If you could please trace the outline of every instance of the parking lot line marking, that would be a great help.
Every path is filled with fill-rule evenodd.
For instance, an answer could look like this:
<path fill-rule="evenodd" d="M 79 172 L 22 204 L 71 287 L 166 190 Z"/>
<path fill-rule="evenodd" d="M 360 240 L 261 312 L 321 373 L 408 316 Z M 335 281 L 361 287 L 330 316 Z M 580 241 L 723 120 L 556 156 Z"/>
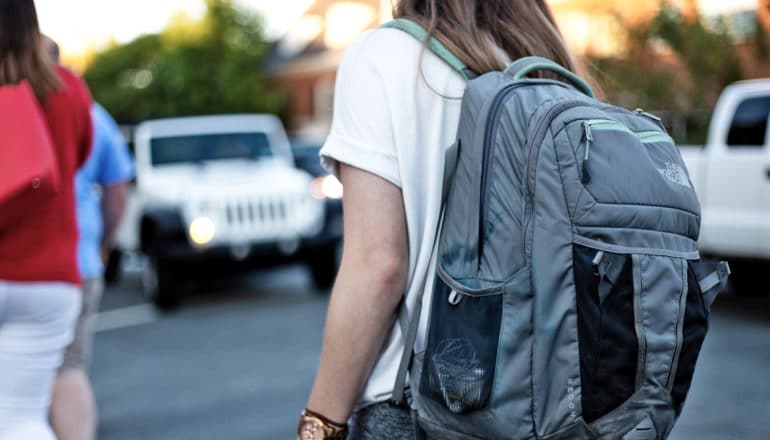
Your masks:
<path fill-rule="evenodd" d="M 99 332 L 118 329 L 147 324 L 157 321 L 160 317 L 160 313 L 150 304 L 142 304 L 133 306 L 100 312 L 96 314 L 94 329 L 95 332 Z"/>

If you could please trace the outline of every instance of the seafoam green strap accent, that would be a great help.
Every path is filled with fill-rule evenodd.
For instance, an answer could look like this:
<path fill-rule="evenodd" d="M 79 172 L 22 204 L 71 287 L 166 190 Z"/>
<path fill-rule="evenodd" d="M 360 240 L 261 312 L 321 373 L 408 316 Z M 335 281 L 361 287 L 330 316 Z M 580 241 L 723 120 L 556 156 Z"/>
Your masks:
<path fill-rule="evenodd" d="M 470 80 L 469 71 L 466 65 L 435 38 L 431 38 L 428 44 L 428 48 L 436 55 L 448 64 L 459 73 L 467 80 Z M 423 44 L 426 40 L 428 32 L 420 25 L 412 20 L 400 18 L 383 24 L 381 27 L 386 28 L 393 28 L 401 30 L 411 35 Z"/>
<path fill-rule="evenodd" d="M 551 60 L 540 57 L 525 57 L 511 64 L 504 72 L 511 76 L 515 80 L 519 80 L 525 77 L 532 72 L 542 70 L 553 72 L 568 80 L 574 87 L 583 93 L 593 98 L 595 95 L 590 85 L 577 75 L 560 65 Z"/>

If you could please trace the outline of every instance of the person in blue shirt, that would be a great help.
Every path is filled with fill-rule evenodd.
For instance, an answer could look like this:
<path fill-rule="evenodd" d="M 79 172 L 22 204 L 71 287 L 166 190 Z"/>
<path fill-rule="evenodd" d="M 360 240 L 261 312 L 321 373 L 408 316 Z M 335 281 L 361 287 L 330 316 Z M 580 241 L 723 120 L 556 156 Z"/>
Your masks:
<path fill-rule="evenodd" d="M 77 175 L 75 185 L 78 223 L 80 235 L 78 246 L 78 262 L 83 285 L 82 310 L 76 326 L 74 340 L 67 349 L 54 386 L 51 409 L 51 422 L 59 440 L 94 440 L 96 431 L 96 408 L 93 393 L 88 377 L 88 368 L 93 337 L 92 322 L 104 289 L 103 276 L 104 266 L 103 261 L 112 246 L 114 236 L 124 211 L 129 190 L 129 182 L 134 178 L 134 167 L 131 154 L 116 122 L 102 106 L 95 103 L 91 109 L 94 131 L 94 145 L 90 156 Z"/>

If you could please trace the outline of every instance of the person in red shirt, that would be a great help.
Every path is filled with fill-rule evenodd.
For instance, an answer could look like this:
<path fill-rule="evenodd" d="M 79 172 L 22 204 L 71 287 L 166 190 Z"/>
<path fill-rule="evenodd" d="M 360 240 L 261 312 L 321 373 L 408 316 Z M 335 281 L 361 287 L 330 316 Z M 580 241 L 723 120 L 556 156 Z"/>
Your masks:
<path fill-rule="evenodd" d="M 25 79 L 30 84 L 41 105 L 55 149 L 61 183 L 58 195 L 20 213 L 0 209 L 0 217 L 4 214 L 19 220 L 0 228 L 0 437 L 4 440 L 55 440 L 47 420 L 53 381 L 65 348 L 71 339 L 75 321 L 80 307 L 80 280 L 76 261 L 77 231 L 74 194 L 74 175 L 89 155 L 92 141 L 90 110 L 91 98 L 86 85 L 72 73 L 55 65 L 49 57 L 40 32 L 33 0 L 0 0 L 0 86 L 16 84 Z"/>

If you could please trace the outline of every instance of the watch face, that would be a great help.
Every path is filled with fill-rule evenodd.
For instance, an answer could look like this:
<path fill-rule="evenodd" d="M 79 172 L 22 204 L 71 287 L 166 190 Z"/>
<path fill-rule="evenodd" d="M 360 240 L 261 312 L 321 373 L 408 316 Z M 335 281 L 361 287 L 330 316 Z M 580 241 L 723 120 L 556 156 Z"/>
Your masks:
<path fill-rule="evenodd" d="M 300 427 L 299 434 L 300 440 L 324 440 L 325 435 L 323 426 L 321 422 L 317 420 L 310 418 L 304 418 L 302 422 Z"/>

